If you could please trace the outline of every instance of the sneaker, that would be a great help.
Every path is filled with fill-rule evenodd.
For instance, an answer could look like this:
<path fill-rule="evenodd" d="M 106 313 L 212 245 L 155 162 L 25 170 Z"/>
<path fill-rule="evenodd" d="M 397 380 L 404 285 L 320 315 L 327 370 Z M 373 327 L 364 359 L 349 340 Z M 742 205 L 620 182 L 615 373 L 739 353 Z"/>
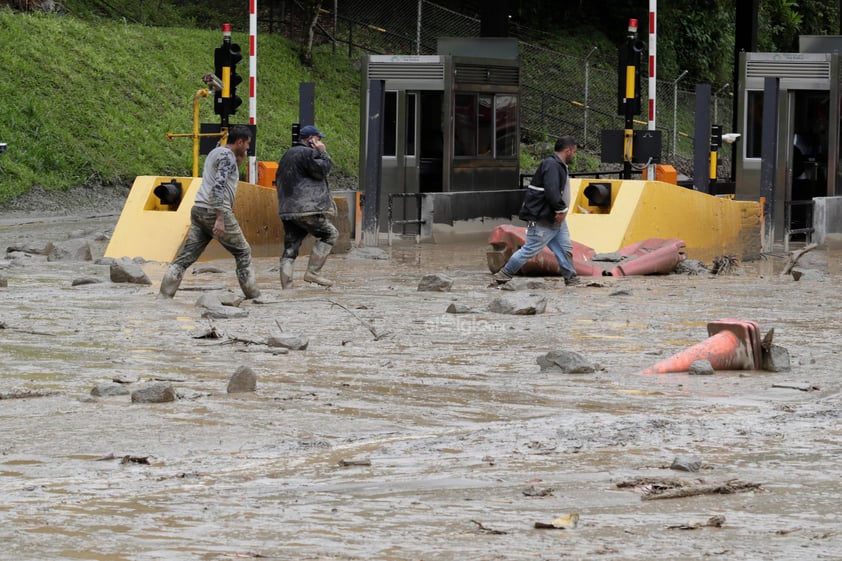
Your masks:
<path fill-rule="evenodd" d="M 504 270 L 506 269 L 501 269 L 492 275 L 493 280 L 498 284 L 504 284 L 512 280 L 513 276 Z"/>
<path fill-rule="evenodd" d="M 565 279 L 565 286 L 578 286 L 582 284 L 582 282 L 578 275 L 574 275 L 570 277 Z"/>

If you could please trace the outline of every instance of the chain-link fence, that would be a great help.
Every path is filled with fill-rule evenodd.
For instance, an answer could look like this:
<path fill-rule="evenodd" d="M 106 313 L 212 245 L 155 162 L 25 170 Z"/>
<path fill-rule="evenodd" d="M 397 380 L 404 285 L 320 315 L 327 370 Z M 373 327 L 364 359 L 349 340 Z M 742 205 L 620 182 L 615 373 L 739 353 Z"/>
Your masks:
<path fill-rule="evenodd" d="M 550 140 L 564 134 L 573 134 L 590 152 L 601 153 L 601 131 L 624 129 L 625 118 L 618 113 L 618 71 L 601 68 L 595 63 L 594 50 L 584 58 L 572 56 L 542 46 L 538 43 L 545 34 L 518 27 L 512 35 L 518 36 L 521 67 L 521 126 L 524 137 L 529 141 Z M 324 0 L 317 31 L 320 41 L 328 41 L 347 49 L 349 56 L 358 56 L 362 52 L 381 54 L 435 54 L 437 37 L 479 37 L 480 21 L 476 18 L 463 15 L 426 0 L 395 0 L 385 5 L 359 0 Z M 662 162 L 671 164 L 682 173 L 692 176 L 695 94 L 682 75 L 656 80 L 656 127 L 662 134 Z M 726 86 L 713 93 L 711 103 L 711 123 L 722 124 L 725 131 L 730 131 L 732 119 L 732 100 L 730 88 Z M 301 4 L 295 0 L 281 2 L 287 15 L 283 31 L 294 38 L 300 38 L 301 22 L 296 23 L 296 14 L 301 14 Z M 645 75 L 641 77 L 642 111 L 635 119 L 635 129 L 645 129 L 648 125 L 648 83 Z M 720 160 L 720 177 L 731 175 L 726 153 Z M 602 66 L 611 57 L 604 56 Z"/>

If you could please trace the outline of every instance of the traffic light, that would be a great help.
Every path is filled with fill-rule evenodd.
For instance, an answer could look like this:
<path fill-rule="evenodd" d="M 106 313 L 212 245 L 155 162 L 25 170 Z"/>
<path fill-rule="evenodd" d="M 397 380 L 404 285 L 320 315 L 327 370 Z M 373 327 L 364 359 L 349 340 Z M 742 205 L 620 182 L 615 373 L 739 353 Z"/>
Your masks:
<path fill-rule="evenodd" d="M 214 99 L 214 112 L 221 116 L 222 126 L 227 126 L 229 115 L 235 114 L 237 109 L 242 103 L 242 99 L 236 95 L 236 88 L 242 81 L 242 77 L 236 71 L 236 65 L 243 59 L 240 46 L 231 42 L 231 24 L 223 24 L 223 45 L 215 49 L 214 58 L 214 67 L 216 76 L 220 78 L 223 85 L 221 90 L 215 92 Z"/>
<path fill-rule="evenodd" d="M 711 138 L 710 143 L 712 147 L 717 147 L 717 148 L 722 146 L 723 139 L 722 126 L 720 125 L 711 125 Z"/>

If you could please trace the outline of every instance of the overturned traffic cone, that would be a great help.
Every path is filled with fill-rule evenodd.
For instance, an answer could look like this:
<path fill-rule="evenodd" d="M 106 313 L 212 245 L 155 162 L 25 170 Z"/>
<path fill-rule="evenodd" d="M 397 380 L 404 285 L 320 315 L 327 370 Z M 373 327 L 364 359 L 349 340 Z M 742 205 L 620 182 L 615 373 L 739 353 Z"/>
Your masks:
<path fill-rule="evenodd" d="M 691 364 L 699 360 L 708 360 L 714 370 L 752 370 L 761 366 L 761 352 L 759 328 L 756 322 L 728 318 L 708 324 L 709 338 L 667 359 L 660 361 L 642 373 L 647 374 L 656 374 L 688 371 Z"/>

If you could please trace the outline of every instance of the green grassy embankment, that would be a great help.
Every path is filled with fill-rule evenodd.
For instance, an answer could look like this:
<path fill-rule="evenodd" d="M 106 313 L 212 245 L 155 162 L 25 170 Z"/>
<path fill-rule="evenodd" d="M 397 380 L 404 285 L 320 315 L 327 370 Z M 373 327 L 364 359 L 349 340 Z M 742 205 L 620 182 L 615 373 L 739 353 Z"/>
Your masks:
<path fill-rule="evenodd" d="M 204 86 L 200 76 L 213 70 L 213 49 L 221 44 L 221 32 L 182 28 L 155 28 L 107 21 L 90 22 L 67 16 L 16 13 L 0 8 L 0 29 L 6 48 L 0 50 L 0 142 L 9 143 L 8 151 L 0 157 L 0 203 L 39 185 L 48 191 L 82 185 L 130 183 L 136 175 L 191 175 L 193 146 L 190 139 L 166 140 L 166 132 L 187 133 L 192 131 L 193 95 Z M 316 82 L 316 123 L 328 136 L 326 143 L 335 160 L 337 181 L 358 175 L 359 117 L 359 73 L 352 59 L 331 52 L 330 46 L 316 48 L 313 68 L 305 68 L 298 62 L 296 46 L 277 35 L 262 34 L 258 39 L 258 114 L 257 159 L 276 161 L 290 144 L 290 125 L 298 119 L 298 90 L 300 82 Z M 243 47 L 245 57 L 236 68 L 245 80 L 236 92 L 244 101 L 231 123 L 248 123 L 248 35 L 234 31 L 233 39 Z M 201 100 L 201 122 L 219 123 L 212 109 L 212 97 Z"/>

